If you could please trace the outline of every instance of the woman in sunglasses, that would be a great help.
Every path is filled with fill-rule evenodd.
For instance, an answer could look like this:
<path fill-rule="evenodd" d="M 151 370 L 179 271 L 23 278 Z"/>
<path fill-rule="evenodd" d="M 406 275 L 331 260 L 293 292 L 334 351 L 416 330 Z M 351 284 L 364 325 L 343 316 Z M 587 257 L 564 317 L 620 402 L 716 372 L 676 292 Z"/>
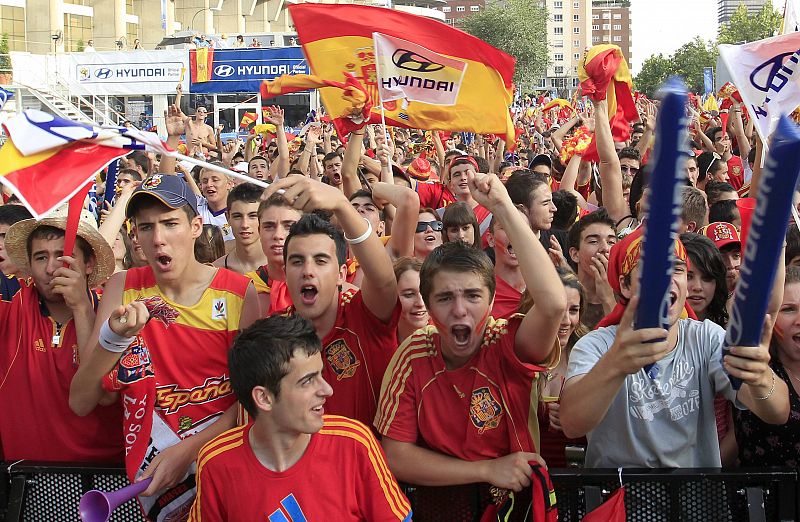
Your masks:
<path fill-rule="evenodd" d="M 442 234 L 443 224 L 435 210 L 428 208 L 420 208 L 414 240 L 414 257 L 422 261 L 438 246 L 442 244 Z"/>

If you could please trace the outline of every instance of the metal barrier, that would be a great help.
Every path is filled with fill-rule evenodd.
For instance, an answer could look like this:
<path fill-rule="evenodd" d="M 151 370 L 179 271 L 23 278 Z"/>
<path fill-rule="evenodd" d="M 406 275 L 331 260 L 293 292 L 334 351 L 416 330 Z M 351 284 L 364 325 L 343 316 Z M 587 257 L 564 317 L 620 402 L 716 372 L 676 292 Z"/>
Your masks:
<path fill-rule="evenodd" d="M 626 492 L 627 521 L 635 522 L 694 522 L 764 522 L 800 520 L 797 470 L 785 468 L 731 469 L 628 469 L 623 471 L 622 479 Z M 44 464 L 23 461 L 4 465 L 0 471 L 0 520 L 33 522 L 78 521 L 78 504 L 81 495 L 90 489 L 114 490 L 129 484 L 121 468 L 105 466 Z M 559 521 L 577 521 L 601 503 L 619 487 L 618 470 L 566 468 L 549 470 L 558 496 Z M 139 522 L 144 520 L 135 501 L 131 500 L 117 509 L 112 516 L 111 521 Z M 444 515 L 441 519 L 458 522 Z"/>

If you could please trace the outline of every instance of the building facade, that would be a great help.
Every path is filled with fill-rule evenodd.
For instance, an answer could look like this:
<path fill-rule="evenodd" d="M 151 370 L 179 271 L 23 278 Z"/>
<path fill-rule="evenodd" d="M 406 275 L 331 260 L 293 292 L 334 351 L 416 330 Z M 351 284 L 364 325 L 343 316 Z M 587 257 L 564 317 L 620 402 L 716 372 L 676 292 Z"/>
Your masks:
<path fill-rule="evenodd" d="M 631 19 L 630 1 L 624 0 L 593 0 L 592 5 L 592 45 L 605 44 L 611 44 L 619 46 L 629 65 L 631 67 L 633 59 L 631 45 L 632 26 Z"/>
<path fill-rule="evenodd" d="M 719 24 L 728 23 L 740 4 L 742 4 L 746 6 L 750 14 L 754 14 L 761 10 L 761 8 L 771 0 L 718 0 L 718 20 Z"/>
<path fill-rule="evenodd" d="M 445 23 L 457 27 L 460 25 L 460 21 L 468 16 L 479 12 L 486 8 L 486 0 L 447 0 L 445 5 L 441 8 L 445 18 Z"/>
<path fill-rule="evenodd" d="M 578 66 L 583 57 L 585 51 L 591 44 L 591 23 L 592 9 L 591 0 L 545 0 L 548 15 L 547 26 L 547 32 L 549 63 L 546 76 L 539 80 L 538 88 L 555 93 L 559 97 L 569 97 L 579 85 L 578 74 Z"/>

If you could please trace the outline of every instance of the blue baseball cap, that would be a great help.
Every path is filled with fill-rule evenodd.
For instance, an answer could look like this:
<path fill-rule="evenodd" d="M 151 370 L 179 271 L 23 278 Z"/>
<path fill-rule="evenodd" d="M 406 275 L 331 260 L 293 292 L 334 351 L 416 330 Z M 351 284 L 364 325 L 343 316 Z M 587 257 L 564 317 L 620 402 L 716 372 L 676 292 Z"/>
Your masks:
<path fill-rule="evenodd" d="M 185 205 L 189 205 L 197 216 L 199 214 L 197 206 L 197 198 L 183 178 L 176 175 L 159 174 L 155 174 L 146 178 L 133 192 L 126 206 L 126 217 L 131 218 L 134 209 L 134 205 L 145 196 L 153 197 L 172 209 L 177 209 Z"/>

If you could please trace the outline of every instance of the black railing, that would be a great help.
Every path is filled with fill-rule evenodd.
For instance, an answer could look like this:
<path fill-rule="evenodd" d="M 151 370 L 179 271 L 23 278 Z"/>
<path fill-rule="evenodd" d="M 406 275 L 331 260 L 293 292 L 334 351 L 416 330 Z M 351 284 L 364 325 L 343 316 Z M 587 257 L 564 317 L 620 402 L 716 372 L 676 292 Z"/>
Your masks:
<path fill-rule="evenodd" d="M 622 481 L 626 489 L 625 501 L 628 521 L 638 522 L 711 521 L 787 522 L 800 520 L 797 470 L 785 468 L 761 468 L 729 470 L 707 469 L 625 469 L 622 474 Z M 0 470 L 0 520 L 33 522 L 78 521 L 78 505 L 81 495 L 90 489 L 115 490 L 128 484 L 123 470 L 116 467 L 45 464 L 24 461 L 12 464 L 5 463 Z M 559 521 L 579 521 L 586 513 L 599 505 L 618 489 L 620 484 L 617 470 L 568 468 L 550 470 L 558 499 Z M 111 521 L 138 522 L 143 519 L 134 499 L 117 508 Z M 451 520 L 445 515 L 441 520 Z"/>

